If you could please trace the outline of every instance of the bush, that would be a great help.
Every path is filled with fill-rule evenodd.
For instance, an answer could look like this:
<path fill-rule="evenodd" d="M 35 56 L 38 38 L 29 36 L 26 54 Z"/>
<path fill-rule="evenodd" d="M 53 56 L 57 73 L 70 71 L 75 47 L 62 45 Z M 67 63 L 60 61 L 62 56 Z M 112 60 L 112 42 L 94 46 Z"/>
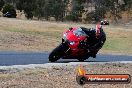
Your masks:
<path fill-rule="evenodd" d="M 0 12 L 5 3 L 3 0 L 0 0 Z"/>
<path fill-rule="evenodd" d="M 66 18 L 67 21 L 78 21 L 78 17 L 77 17 L 74 15 L 67 15 Z"/>
<path fill-rule="evenodd" d="M 9 4 L 5 4 L 7 5 L 4 5 L 2 13 L 5 15 L 3 16 L 9 17 L 16 18 L 16 12 L 15 8 L 11 5 Z M 10 16 L 7 15 L 7 13 L 10 13 Z"/>
<path fill-rule="evenodd" d="M 99 16 L 95 11 L 91 11 L 93 12 L 88 13 L 86 19 L 86 21 L 94 23 L 102 21 L 101 20 L 100 14 Z"/>

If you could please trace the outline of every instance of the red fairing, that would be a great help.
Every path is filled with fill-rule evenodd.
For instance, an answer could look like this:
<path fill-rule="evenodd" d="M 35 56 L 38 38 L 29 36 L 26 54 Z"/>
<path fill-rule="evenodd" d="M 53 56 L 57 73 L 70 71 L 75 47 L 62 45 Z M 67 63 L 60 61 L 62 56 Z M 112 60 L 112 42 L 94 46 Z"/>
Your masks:
<path fill-rule="evenodd" d="M 80 43 L 80 41 L 87 39 L 86 38 L 86 36 L 76 36 L 74 33 L 74 31 L 78 29 L 77 27 L 74 27 L 70 30 L 68 30 L 63 33 L 64 34 L 65 34 L 67 39 L 69 42 L 69 48 L 70 46 L 72 55 L 76 55 L 77 53 L 80 54 L 87 53 L 84 51 L 85 50 L 78 47 Z M 70 43 L 73 42 L 75 43 L 73 45 L 71 44 Z"/>

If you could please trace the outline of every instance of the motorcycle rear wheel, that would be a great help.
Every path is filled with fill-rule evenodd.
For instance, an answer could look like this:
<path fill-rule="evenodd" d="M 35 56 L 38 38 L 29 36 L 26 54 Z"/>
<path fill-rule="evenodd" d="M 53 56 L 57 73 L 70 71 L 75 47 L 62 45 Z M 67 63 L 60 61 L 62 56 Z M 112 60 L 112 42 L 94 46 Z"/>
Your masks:
<path fill-rule="evenodd" d="M 80 62 L 85 62 L 83 61 L 87 59 L 91 56 L 87 55 L 89 56 L 86 56 L 78 58 L 79 63 Z"/>
<path fill-rule="evenodd" d="M 78 59 L 79 62 L 85 62 L 83 61 L 87 59 L 79 58 Z"/>

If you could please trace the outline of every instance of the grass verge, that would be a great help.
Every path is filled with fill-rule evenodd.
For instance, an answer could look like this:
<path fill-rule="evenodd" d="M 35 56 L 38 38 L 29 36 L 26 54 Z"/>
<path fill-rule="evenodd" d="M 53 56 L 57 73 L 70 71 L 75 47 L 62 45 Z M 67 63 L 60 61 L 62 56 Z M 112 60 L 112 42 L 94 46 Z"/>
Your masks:
<path fill-rule="evenodd" d="M 89 28 L 92 26 L 92 27 L 95 25 L 87 24 L 78 24 L 64 23 L 46 22 L 36 21 L 18 20 L 14 19 L 0 18 L 1 19 L 0 24 L 0 30 L 2 31 L 0 34 L 0 46 L 1 44 L 0 48 L 1 48 L 4 50 L 18 50 L 18 49 L 18 47 L 21 47 L 19 50 L 32 51 L 50 51 L 58 45 L 61 41 L 62 34 L 65 29 L 69 27 L 76 26 L 82 26 Z M 132 54 L 132 31 L 127 31 L 122 28 L 124 27 L 105 26 L 104 29 L 106 33 L 107 37 L 107 39 L 102 49 L 101 48 L 101 53 L 110 53 L 114 52 L 124 54 Z M 16 49 L 14 46 L 16 45 L 12 41 L 16 41 L 17 40 L 16 46 L 17 45 L 19 45 Z M 23 36 L 24 34 L 24 38 L 14 38 L 16 37 L 20 37 L 22 33 Z M 3 34 L 11 35 L 11 37 L 6 36 Z M 27 43 L 32 43 L 30 44 L 25 44 L 24 45 L 22 44 L 26 42 Z M 8 41 L 9 42 L 8 46 L 7 44 Z M 4 38 L 1 37 L 5 36 L 4 37 Z M 29 37 L 28 38 L 28 39 L 25 38 Z M 5 41 L 7 41 L 6 42 L 2 42 Z M 33 40 L 32 42 L 30 41 Z M 11 45 L 14 44 L 13 46 Z M 5 46 L 6 44 L 7 46 Z M 13 38 L 15 39 L 12 39 Z"/>

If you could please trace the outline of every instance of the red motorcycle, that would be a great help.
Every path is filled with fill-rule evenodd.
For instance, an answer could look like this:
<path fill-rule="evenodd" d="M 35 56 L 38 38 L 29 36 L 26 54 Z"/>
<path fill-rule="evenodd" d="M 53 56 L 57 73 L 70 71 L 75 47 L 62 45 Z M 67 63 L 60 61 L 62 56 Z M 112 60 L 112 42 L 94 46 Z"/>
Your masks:
<path fill-rule="evenodd" d="M 82 42 L 87 41 L 88 41 L 87 39 L 88 35 L 79 27 L 75 27 L 68 30 L 66 30 L 63 34 L 62 43 L 58 46 L 51 52 L 49 56 L 49 60 L 50 62 L 54 62 L 61 58 L 64 59 L 78 59 L 79 61 L 83 61 L 89 58 L 91 53 L 91 52 L 88 51 L 85 47 L 81 46 Z"/>

